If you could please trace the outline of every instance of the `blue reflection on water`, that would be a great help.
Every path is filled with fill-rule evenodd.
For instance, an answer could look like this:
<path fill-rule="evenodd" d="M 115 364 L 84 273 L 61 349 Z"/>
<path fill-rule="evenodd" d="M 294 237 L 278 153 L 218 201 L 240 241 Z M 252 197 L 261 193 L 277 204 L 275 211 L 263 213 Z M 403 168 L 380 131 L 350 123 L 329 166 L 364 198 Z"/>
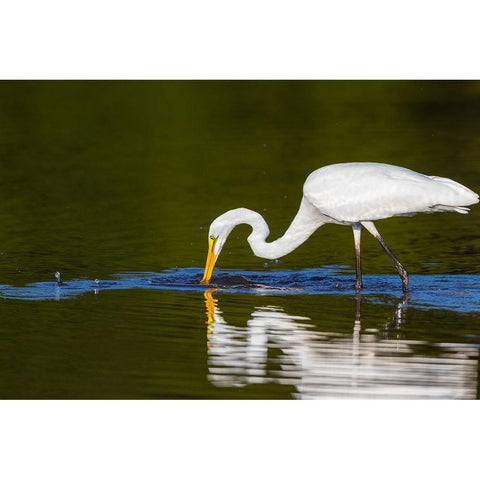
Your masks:
<path fill-rule="evenodd" d="M 216 270 L 212 285 L 206 286 L 199 283 L 203 273 L 201 268 L 182 268 L 166 270 L 160 273 L 150 272 L 139 272 L 121 273 L 108 280 L 72 279 L 59 284 L 55 282 L 38 282 L 19 287 L 7 285 L 0 285 L 0 298 L 26 300 L 57 300 L 70 298 L 90 292 L 97 294 L 107 290 L 147 289 L 152 290 L 202 292 L 211 287 L 229 293 L 237 293 L 261 295 L 319 295 L 323 294 L 336 295 L 353 295 L 354 274 L 342 267 L 331 266 L 318 269 L 307 269 L 295 271 L 277 269 L 263 272 L 230 270 Z M 446 309 L 464 312 L 480 312 L 480 275 L 410 275 L 410 305 L 420 308 Z M 371 301 L 384 303 L 401 296 L 401 284 L 398 275 L 364 275 L 364 284 L 363 295 L 368 295 Z"/>

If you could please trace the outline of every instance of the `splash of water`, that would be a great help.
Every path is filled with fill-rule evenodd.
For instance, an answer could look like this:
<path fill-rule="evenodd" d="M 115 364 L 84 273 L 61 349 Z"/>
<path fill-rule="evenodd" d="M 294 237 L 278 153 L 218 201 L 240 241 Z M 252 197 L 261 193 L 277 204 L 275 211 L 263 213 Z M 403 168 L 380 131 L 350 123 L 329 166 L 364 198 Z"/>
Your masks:
<path fill-rule="evenodd" d="M 193 268 L 179 268 L 167 270 L 160 273 L 150 272 L 137 272 L 121 273 L 107 280 L 73 279 L 65 283 L 61 279 L 60 272 L 55 273 L 56 282 L 38 282 L 19 287 L 7 285 L 0 285 L 0 298 L 35 301 L 66 299 L 89 293 L 99 293 L 110 290 L 124 290 L 137 289 L 194 292 L 203 293 L 207 287 L 230 293 L 264 295 L 353 295 L 354 276 L 352 272 L 342 267 L 331 266 L 318 269 L 307 269 L 295 271 L 276 269 L 272 271 L 245 271 L 217 270 L 214 283 L 209 286 L 200 285 L 203 269 Z M 411 298 L 410 305 L 422 308 L 446 309 L 467 312 L 480 312 L 480 275 L 410 275 Z M 368 295 L 371 301 L 381 303 L 389 302 L 401 296 L 401 287 L 397 275 L 365 275 L 363 295 Z"/>

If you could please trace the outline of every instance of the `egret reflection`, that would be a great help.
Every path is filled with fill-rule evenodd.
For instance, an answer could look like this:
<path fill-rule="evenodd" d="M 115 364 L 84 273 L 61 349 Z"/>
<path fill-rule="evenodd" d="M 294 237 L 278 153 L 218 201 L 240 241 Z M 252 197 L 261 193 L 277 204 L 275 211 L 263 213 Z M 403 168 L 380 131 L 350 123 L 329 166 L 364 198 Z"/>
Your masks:
<path fill-rule="evenodd" d="M 352 332 L 348 334 L 335 332 L 321 331 L 310 317 L 290 315 L 279 305 L 263 304 L 255 308 L 243 326 L 229 324 L 225 319 L 217 299 L 213 297 L 214 289 L 205 291 L 207 322 L 208 380 L 217 387 L 244 387 L 248 385 L 273 383 L 292 386 L 292 398 L 306 399 L 321 398 L 438 398 L 475 399 L 477 394 L 478 350 L 474 346 L 458 343 L 434 343 L 405 339 L 395 333 L 405 320 L 408 299 L 404 297 L 392 311 L 393 321 L 386 323 L 383 337 L 378 331 L 361 330 L 361 295 L 356 295 Z M 423 345 L 430 349 L 418 349 Z M 428 355 L 422 352 L 435 352 Z"/>

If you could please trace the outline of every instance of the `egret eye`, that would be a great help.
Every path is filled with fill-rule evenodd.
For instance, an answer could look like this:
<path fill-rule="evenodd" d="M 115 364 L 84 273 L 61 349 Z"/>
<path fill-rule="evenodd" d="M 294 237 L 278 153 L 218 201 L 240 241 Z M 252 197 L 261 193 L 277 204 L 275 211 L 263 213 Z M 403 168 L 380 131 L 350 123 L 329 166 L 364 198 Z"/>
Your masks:
<path fill-rule="evenodd" d="M 209 238 L 212 240 L 215 240 L 215 237 L 212 233 Z"/>

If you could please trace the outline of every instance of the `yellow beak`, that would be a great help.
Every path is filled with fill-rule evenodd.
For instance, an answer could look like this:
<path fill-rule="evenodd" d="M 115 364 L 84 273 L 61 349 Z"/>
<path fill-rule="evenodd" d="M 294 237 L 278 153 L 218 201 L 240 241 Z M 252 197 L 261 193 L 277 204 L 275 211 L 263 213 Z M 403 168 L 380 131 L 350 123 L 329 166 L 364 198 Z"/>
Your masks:
<path fill-rule="evenodd" d="M 214 248 L 217 240 L 217 238 L 209 238 L 209 245 L 207 259 L 203 277 L 200 283 L 208 284 L 212 275 L 213 270 L 216 260 L 216 256 L 214 252 Z"/>

